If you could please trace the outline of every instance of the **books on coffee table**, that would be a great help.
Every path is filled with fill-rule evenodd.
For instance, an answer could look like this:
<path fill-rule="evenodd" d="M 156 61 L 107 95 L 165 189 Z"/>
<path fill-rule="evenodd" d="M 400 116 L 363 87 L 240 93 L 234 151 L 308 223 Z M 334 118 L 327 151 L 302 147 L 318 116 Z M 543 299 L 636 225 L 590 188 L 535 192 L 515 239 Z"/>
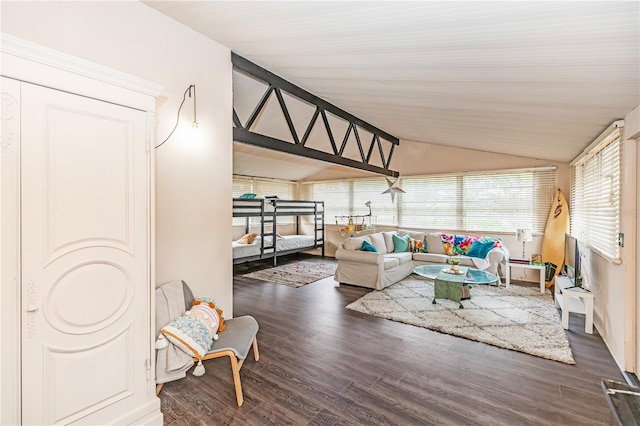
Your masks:
<path fill-rule="evenodd" d="M 529 259 L 519 258 L 510 258 L 509 261 L 509 263 L 516 264 L 530 264 L 530 260 Z"/>

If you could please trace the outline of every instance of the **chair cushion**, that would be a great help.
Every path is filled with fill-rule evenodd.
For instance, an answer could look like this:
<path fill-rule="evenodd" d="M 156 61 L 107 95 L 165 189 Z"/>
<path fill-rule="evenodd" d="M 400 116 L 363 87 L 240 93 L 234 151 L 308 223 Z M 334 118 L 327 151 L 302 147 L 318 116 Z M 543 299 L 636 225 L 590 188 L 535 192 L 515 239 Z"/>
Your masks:
<path fill-rule="evenodd" d="M 221 352 L 226 350 L 230 350 L 234 352 L 237 358 L 244 359 L 247 357 L 253 341 L 259 329 L 257 321 L 252 316 L 243 316 L 226 320 L 226 331 L 219 333 L 219 339 L 213 342 L 213 345 L 209 353 Z"/>

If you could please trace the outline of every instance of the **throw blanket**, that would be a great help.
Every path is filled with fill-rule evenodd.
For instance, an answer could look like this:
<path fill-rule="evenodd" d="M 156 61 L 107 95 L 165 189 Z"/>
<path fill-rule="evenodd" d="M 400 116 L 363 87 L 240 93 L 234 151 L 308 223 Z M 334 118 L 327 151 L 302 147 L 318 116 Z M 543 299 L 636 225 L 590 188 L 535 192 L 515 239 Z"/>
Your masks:
<path fill-rule="evenodd" d="M 444 249 L 446 254 L 450 256 L 467 255 L 473 243 L 477 241 L 482 243 L 489 242 L 493 242 L 494 244 L 492 250 L 499 250 L 503 252 L 506 258 L 508 258 L 508 254 L 505 249 L 500 238 L 488 237 L 470 236 L 440 233 Z M 471 259 L 477 269 L 484 270 L 490 266 L 490 262 L 485 258 L 471 257 Z"/>
<path fill-rule="evenodd" d="M 181 280 L 175 280 L 156 289 L 155 295 L 156 303 L 156 335 L 161 328 L 182 315 L 184 311 L 185 305 L 183 286 Z M 168 345 L 163 349 L 157 350 L 156 363 L 156 381 L 158 384 L 180 379 L 185 377 L 187 371 L 194 365 L 193 357 L 182 350 L 172 343 L 168 341 Z"/>

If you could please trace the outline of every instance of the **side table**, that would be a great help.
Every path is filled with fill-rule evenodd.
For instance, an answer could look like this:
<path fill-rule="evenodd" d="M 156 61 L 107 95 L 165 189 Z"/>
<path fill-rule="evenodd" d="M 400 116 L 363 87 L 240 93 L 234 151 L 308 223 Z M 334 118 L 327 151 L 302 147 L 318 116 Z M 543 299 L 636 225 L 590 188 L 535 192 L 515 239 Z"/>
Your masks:
<path fill-rule="evenodd" d="M 594 294 L 580 287 L 571 287 L 572 281 L 566 277 L 561 276 L 557 276 L 555 283 L 555 303 L 556 307 L 560 307 L 562 311 L 562 325 L 564 329 L 568 329 L 569 317 L 569 313 L 576 313 L 585 314 L 585 332 L 589 334 L 593 334 L 593 316 Z"/>
<path fill-rule="evenodd" d="M 539 283 L 540 285 L 540 291 L 543 295 L 545 292 L 545 265 L 527 264 L 515 263 L 507 262 L 506 266 L 505 279 L 507 289 L 510 285 L 511 267 L 517 267 L 525 269 L 536 269 L 540 271 Z"/>

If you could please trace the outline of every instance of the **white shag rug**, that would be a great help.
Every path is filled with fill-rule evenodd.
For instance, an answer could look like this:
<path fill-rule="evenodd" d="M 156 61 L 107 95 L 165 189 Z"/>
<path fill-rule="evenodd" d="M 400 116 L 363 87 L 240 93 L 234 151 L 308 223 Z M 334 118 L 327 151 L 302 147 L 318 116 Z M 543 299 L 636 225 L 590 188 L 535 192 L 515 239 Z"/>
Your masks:
<path fill-rule="evenodd" d="M 434 294 L 433 281 L 413 274 L 407 278 L 383 290 L 369 293 L 347 306 L 347 309 L 448 334 L 569 364 L 575 364 L 571 349 L 549 289 L 544 294 L 540 293 L 538 286 L 511 285 L 508 289 L 503 285 L 472 285 L 470 291 L 471 299 L 462 301 L 463 309 L 459 309 L 459 303 L 446 299 L 437 299 L 436 304 L 432 303 Z"/>

